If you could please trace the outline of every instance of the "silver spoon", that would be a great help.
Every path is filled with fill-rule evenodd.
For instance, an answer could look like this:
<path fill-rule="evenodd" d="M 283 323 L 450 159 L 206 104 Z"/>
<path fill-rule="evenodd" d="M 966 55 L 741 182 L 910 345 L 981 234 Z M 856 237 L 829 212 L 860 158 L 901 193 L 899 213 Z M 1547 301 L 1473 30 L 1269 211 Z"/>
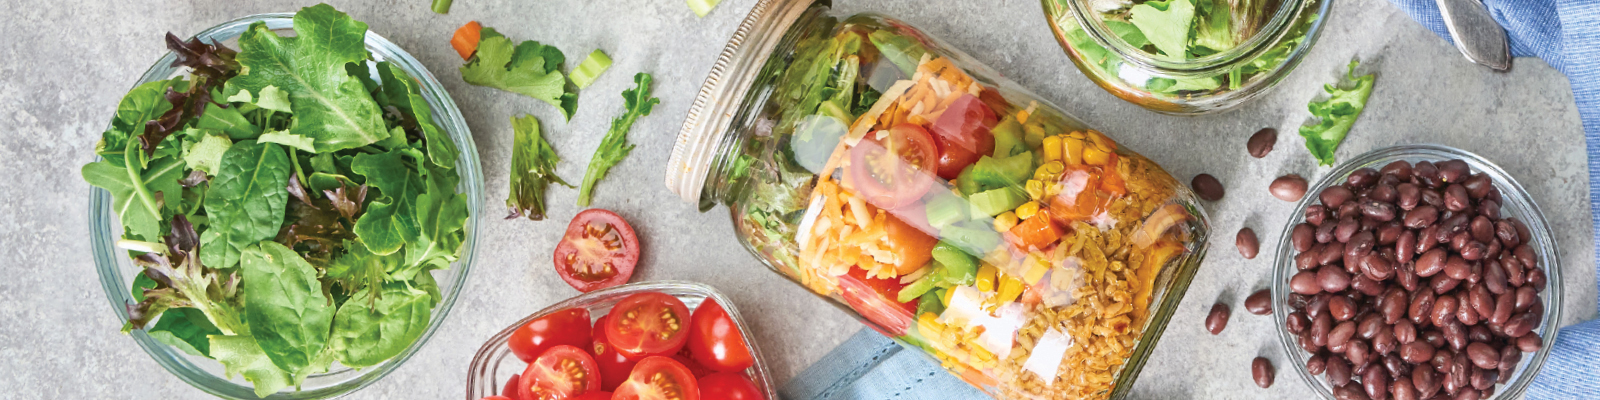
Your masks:
<path fill-rule="evenodd" d="M 1450 34 L 1456 46 L 1468 60 L 1499 71 L 1509 70 L 1511 64 L 1507 35 L 1501 25 L 1491 16 L 1487 7 L 1478 0 L 1435 0 Z"/>

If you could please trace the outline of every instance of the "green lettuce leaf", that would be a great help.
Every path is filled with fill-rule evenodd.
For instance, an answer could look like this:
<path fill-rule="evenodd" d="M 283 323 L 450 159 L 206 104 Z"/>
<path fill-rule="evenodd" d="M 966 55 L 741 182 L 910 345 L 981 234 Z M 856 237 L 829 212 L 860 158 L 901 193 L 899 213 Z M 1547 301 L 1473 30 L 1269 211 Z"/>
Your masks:
<path fill-rule="evenodd" d="M 1335 151 L 1347 134 L 1349 130 L 1366 105 L 1366 101 L 1373 88 L 1375 78 L 1372 74 L 1355 76 L 1355 69 L 1358 65 L 1358 61 L 1352 60 L 1348 67 L 1346 79 L 1336 86 L 1332 84 L 1325 85 L 1324 89 L 1330 97 L 1325 100 L 1311 103 L 1307 106 L 1312 116 L 1321 120 L 1315 125 L 1302 126 L 1298 132 L 1305 138 L 1307 148 L 1318 160 L 1320 165 L 1333 165 Z"/>
<path fill-rule="evenodd" d="M 524 41 L 514 46 L 511 41 L 491 28 L 484 28 L 480 34 L 480 41 L 474 58 L 459 69 L 465 82 L 475 85 L 494 88 L 521 94 L 544 101 L 562 110 L 564 116 L 569 120 L 576 110 L 576 93 L 566 90 L 566 78 L 560 71 L 560 66 L 564 59 L 563 53 L 555 47 L 543 45 L 535 41 Z"/>
<path fill-rule="evenodd" d="M 277 144 L 243 141 L 234 144 L 225 152 L 203 206 L 212 224 L 201 236 L 201 260 L 208 267 L 228 270 L 238 263 L 240 250 L 257 242 L 272 239 L 278 232 L 284 220 L 288 194 L 286 190 L 291 169 L 290 160 L 285 150 Z"/>
<path fill-rule="evenodd" d="M 124 147 L 126 158 L 120 163 L 113 163 L 110 158 L 84 165 L 80 172 L 87 183 L 108 190 L 112 196 L 112 206 L 124 227 L 124 236 L 132 239 L 152 241 L 162 236 L 165 221 L 179 205 L 178 197 L 181 189 L 179 180 L 183 178 L 186 163 L 176 157 L 159 157 L 149 162 L 147 167 L 141 169 L 136 163 L 127 161 L 143 156 L 137 151 L 127 151 L 129 147 Z"/>
<path fill-rule="evenodd" d="M 1187 58 L 1187 50 L 1191 27 L 1194 21 L 1195 7 L 1190 0 L 1170 0 L 1168 1 L 1150 1 L 1131 7 L 1129 19 L 1160 52 L 1169 57 L 1181 59 Z"/>
<path fill-rule="evenodd" d="M 156 323 L 148 328 L 147 332 L 151 338 L 174 347 L 189 354 L 200 356 L 209 356 L 210 348 L 209 335 L 222 335 L 221 331 L 214 326 L 200 310 L 188 307 L 171 309 L 163 313 Z"/>
<path fill-rule="evenodd" d="M 241 376 L 254 385 L 254 391 L 257 396 L 265 397 L 293 385 L 293 376 L 278 367 L 267 355 L 255 339 L 248 335 L 211 335 L 210 340 L 210 355 L 224 366 L 227 376 Z"/>
<path fill-rule="evenodd" d="M 422 134 L 429 161 L 435 166 L 454 169 L 458 153 L 455 143 L 433 122 L 431 108 L 423 96 L 416 81 L 402 70 L 388 62 L 380 62 L 377 66 L 382 82 L 383 93 L 387 98 L 389 104 L 404 112 L 414 120 L 414 125 Z"/>
<path fill-rule="evenodd" d="M 317 152 L 327 152 L 364 146 L 389 137 L 377 105 L 360 81 L 349 75 L 344 66 L 349 63 L 363 63 L 369 58 L 363 42 L 368 25 L 355 20 L 325 4 L 304 8 L 294 16 L 295 37 L 281 37 L 261 23 L 252 24 L 239 38 L 240 52 L 237 58 L 245 71 L 228 83 L 253 93 L 261 93 L 266 87 L 273 86 L 287 93 L 290 105 L 296 118 L 289 133 L 310 138 Z M 273 96 L 258 95 L 263 101 Z"/>
<path fill-rule="evenodd" d="M 881 54 L 898 68 L 907 77 L 913 76 L 922 56 L 927 53 L 926 48 L 914 38 L 885 30 L 876 30 L 867 36 L 873 45 L 877 47 Z"/>
<path fill-rule="evenodd" d="M 545 216 L 545 189 L 552 183 L 573 187 L 555 174 L 555 165 L 561 160 L 553 148 L 540 132 L 538 120 L 529 114 L 520 118 L 512 117 L 511 122 L 514 133 L 513 152 L 510 175 L 510 191 L 506 203 L 511 212 L 507 219 L 525 216 L 531 220 L 543 220 Z"/>
<path fill-rule="evenodd" d="M 410 279 L 427 275 L 425 271 L 432 269 L 444 269 L 457 259 L 465 237 L 464 227 L 469 213 L 466 196 L 455 191 L 460 177 L 452 170 L 435 168 L 429 170 L 424 180 L 425 188 L 416 198 L 415 218 L 420 228 L 406 248 L 406 269 L 390 272 L 397 279 Z"/>
<path fill-rule="evenodd" d="M 283 371 L 299 374 L 315 364 L 314 360 L 326 347 L 335 311 L 331 301 L 324 295 L 317 271 L 292 249 L 275 242 L 264 241 L 244 249 L 241 258 L 243 291 L 249 294 L 243 300 L 251 335 L 269 359 Z"/>
<path fill-rule="evenodd" d="M 626 134 L 637 119 L 650 114 L 654 105 L 658 104 L 660 99 L 650 96 L 651 75 L 647 73 L 637 73 L 634 79 L 637 87 L 621 93 L 625 100 L 625 113 L 613 120 L 610 128 L 591 159 L 581 186 L 577 204 L 585 208 L 590 204 L 594 187 L 607 174 L 609 170 L 627 156 L 635 146 L 627 143 Z"/>
<path fill-rule="evenodd" d="M 369 204 L 366 213 L 357 219 L 353 231 L 362 243 L 370 250 L 379 255 L 388 255 L 400 250 L 408 238 L 416 236 L 420 230 L 413 209 L 422 184 L 419 176 L 403 162 L 408 149 L 396 149 L 387 152 L 374 154 L 363 153 L 356 155 L 351 169 L 366 178 L 365 184 L 378 191 L 377 196 L 368 195 L 375 200 Z"/>
<path fill-rule="evenodd" d="M 340 307 L 333 321 L 332 331 L 328 345 L 335 358 L 344 365 L 356 368 L 362 368 L 376 365 L 403 352 L 426 330 L 431 318 L 432 298 L 428 291 L 392 284 L 383 288 L 381 296 L 371 291 L 364 291 L 353 296 Z"/>
<path fill-rule="evenodd" d="M 213 103 L 207 103 L 205 112 L 195 121 L 195 127 L 219 131 L 227 134 L 230 139 L 237 140 L 253 139 L 261 133 L 261 128 L 255 126 L 248 121 L 237 107 L 222 108 Z"/>

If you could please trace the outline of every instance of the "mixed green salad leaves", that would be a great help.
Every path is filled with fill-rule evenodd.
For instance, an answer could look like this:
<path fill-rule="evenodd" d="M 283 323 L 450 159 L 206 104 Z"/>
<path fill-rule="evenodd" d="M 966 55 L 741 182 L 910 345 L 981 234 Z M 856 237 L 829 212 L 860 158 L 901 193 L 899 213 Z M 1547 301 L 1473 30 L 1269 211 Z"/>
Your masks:
<path fill-rule="evenodd" d="M 626 135 L 638 118 L 649 115 L 655 105 L 659 103 L 659 99 L 651 96 L 650 91 L 652 76 L 647 73 L 639 73 L 634 76 L 635 87 L 622 93 L 625 102 L 624 113 L 613 120 L 609 129 L 591 159 L 582 182 L 577 202 L 578 206 L 587 207 L 591 202 L 594 188 L 597 183 L 606 176 L 609 170 L 627 156 L 635 146 L 627 142 Z"/>
<path fill-rule="evenodd" d="M 1319 119 L 1315 125 L 1302 126 L 1298 133 L 1305 138 L 1306 147 L 1322 166 L 1331 166 L 1335 162 L 1334 153 L 1359 115 L 1365 108 L 1367 99 L 1372 92 L 1376 77 L 1370 74 L 1358 76 L 1354 73 L 1359 61 L 1351 60 L 1345 77 L 1337 84 L 1326 84 L 1323 89 L 1329 96 L 1326 100 L 1311 102 L 1308 107 L 1313 118 Z"/>
<path fill-rule="evenodd" d="M 565 117 L 570 120 L 577 107 L 576 87 L 570 88 L 566 85 L 567 80 L 560 70 L 565 59 L 564 55 L 558 48 L 530 40 L 515 44 L 492 28 L 483 28 L 480 34 L 475 56 L 459 69 L 463 79 L 469 84 L 494 88 L 521 94 L 541 100 L 561 109 Z"/>
<path fill-rule="evenodd" d="M 81 168 L 86 182 L 109 191 L 125 234 L 120 242 L 144 271 L 135 278 L 125 331 L 142 328 L 153 338 L 188 353 L 217 359 L 230 375 L 242 375 L 261 397 L 303 382 L 307 376 L 329 370 L 334 361 L 353 369 L 377 365 L 408 349 L 430 323 L 432 309 L 443 298 L 430 271 L 446 268 L 457 258 L 466 234 L 467 198 L 457 192 L 456 145 L 437 124 L 414 79 L 393 64 L 372 61 L 363 44 L 368 26 L 325 4 L 304 8 L 294 16 L 294 36 L 281 36 L 258 21 L 239 37 L 239 51 L 193 39 L 184 42 L 169 33 L 166 44 L 192 74 L 140 85 L 125 95 L 95 151 L 102 158 Z"/>

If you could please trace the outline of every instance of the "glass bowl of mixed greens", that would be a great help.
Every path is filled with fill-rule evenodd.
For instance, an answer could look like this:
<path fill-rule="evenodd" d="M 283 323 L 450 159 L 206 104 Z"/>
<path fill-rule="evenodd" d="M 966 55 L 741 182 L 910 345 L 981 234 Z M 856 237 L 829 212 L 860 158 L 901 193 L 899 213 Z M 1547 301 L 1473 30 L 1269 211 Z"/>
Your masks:
<path fill-rule="evenodd" d="M 1125 100 L 1157 112 L 1187 115 L 1229 110 L 1267 91 L 1294 69 L 1315 42 L 1332 4 L 1331 0 L 1041 0 L 1055 37 L 1081 71 L 1104 89 Z"/>
<path fill-rule="evenodd" d="M 223 398 L 324 399 L 345 394 L 379 380 L 415 354 L 447 317 L 471 267 L 483 193 L 479 162 L 469 131 L 453 100 L 420 62 L 361 23 L 325 4 L 292 13 L 252 15 L 215 26 L 186 41 L 167 35 L 170 52 L 149 69 L 122 101 L 82 178 L 98 188 L 90 194 L 91 243 L 102 285 L 128 336 L 164 368 L 199 389 Z"/>

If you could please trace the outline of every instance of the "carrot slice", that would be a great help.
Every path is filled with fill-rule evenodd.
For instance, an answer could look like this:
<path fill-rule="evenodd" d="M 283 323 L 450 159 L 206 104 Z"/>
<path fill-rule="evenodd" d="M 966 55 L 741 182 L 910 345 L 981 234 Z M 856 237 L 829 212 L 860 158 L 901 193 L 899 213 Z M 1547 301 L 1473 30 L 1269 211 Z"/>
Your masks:
<path fill-rule="evenodd" d="M 480 38 L 482 27 L 480 23 L 476 21 L 471 21 L 456 30 L 450 42 L 452 46 L 464 60 L 470 59 L 477 49 Z"/>

